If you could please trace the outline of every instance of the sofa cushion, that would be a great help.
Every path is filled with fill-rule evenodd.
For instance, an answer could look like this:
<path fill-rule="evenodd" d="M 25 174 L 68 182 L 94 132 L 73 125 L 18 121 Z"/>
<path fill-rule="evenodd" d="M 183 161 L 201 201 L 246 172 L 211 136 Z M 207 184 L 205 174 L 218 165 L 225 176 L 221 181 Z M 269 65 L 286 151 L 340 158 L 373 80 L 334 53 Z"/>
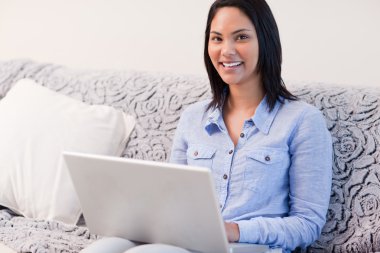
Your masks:
<path fill-rule="evenodd" d="M 59 94 L 28 79 L 21 79 L 0 102 L 0 204 L 7 207 L 24 216 L 33 218 L 62 221 L 71 224 L 75 224 L 80 216 L 81 208 L 67 170 L 61 156 L 63 150 L 110 155 L 121 155 L 134 125 L 133 118 L 109 106 L 97 105 L 88 105 L 67 96 Z"/>

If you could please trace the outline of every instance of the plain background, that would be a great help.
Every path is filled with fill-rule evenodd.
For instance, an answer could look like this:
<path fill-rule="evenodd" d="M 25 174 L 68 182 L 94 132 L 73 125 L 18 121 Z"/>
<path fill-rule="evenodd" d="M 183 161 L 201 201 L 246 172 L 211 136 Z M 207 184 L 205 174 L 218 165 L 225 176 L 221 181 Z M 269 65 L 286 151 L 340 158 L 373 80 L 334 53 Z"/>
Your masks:
<path fill-rule="evenodd" d="M 41 62 L 51 62 L 84 69 L 124 69 L 206 75 L 203 62 L 203 41 L 207 12 L 213 0 L 86 0 L 0 0 L 0 60 L 7 60 L 17 58 L 26 58 Z M 283 76 L 285 80 L 312 81 L 347 85 L 368 86 L 380 86 L 380 0 L 268 0 L 279 26 L 283 49 Z"/>

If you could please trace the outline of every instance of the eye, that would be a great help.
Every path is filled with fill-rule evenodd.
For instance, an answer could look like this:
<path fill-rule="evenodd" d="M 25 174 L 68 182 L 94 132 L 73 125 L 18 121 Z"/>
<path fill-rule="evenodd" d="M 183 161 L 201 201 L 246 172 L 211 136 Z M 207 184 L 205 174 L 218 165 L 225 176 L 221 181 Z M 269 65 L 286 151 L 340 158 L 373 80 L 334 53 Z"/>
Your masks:
<path fill-rule="evenodd" d="M 244 34 L 240 35 L 238 35 L 237 38 L 237 40 L 245 40 L 249 39 L 249 36 Z"/>
<path fill-rule="evenodd" d="M 222 41 L 222 39 L 220 37 L 216 36 L 211 36 L 210 39 L 211 41 L 218 42 Z"/>

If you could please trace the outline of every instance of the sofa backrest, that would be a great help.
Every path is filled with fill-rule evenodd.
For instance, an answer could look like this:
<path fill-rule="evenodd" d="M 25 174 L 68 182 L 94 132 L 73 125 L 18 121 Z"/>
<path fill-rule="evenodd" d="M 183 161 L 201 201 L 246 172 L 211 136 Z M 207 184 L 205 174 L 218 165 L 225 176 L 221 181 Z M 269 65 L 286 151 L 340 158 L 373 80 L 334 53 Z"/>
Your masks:
<path fill-rule="evenodd" d="M 313 84 L 302 88 L 295 89 L 294 92 L 303 100 L 315 106 L 323 112 L 329 130 L 333 139 L 334 160 L 333 165 L 333 179 L 329 210 L 327 216 L 327 222 L 318 241 L 312 245 L 312 252 L 375 252 L 380 251 L 380 169 L 379 161 L 380 155 L 380 91 L 374 88 L 367 88 L 333 87 L 320 84 Z"/>
<path fill-rule="evenodd" d="M 322 111 L 333 139 L 334 156 L 332 189 L 327 221 L 320 238 L 307 251 L 312 252 L 369 252 L 380 251 L 380 146 L 380 110 L 379 106 L 380 92 L 374 88 L 363 89 L 333 86 L 324 84 L 313 83 L 308 85 L 291 83 L 290 88 L 300 99 L 312 104 Z M 78 99 L 90 104 L 107 104 L 133 115 L 136 119 L 136 126 L 122 156 L 139 159 L 161 161 L 167 161 L 170 151 L 171 143 L 181 111 L 190 104 L 210 97 L 211 95 L 207 78 L 203 77 L 158 73 L 148 73 L 132 71 L 97 70 L 81 71 L 51 64 L 40 64 L 25 59 L 5 62 L 0 62 L 0 97 L 4 96 L 14 83 L 21 78 L 30 78 L 51 89 Z"/>

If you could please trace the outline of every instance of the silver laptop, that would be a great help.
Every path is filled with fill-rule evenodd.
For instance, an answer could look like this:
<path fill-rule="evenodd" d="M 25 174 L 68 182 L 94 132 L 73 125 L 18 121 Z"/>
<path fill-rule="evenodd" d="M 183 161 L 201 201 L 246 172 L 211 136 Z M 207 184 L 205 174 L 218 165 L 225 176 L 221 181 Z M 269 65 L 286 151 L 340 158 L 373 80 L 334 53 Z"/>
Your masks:
<path fill-rule="evenodd" d="M 105 236 L 125 238 L 134 241 L 149 243 L 163 243 L 173 245 L 197 252 L 208 253 L 251 253 L 266 252 L 269 248 L 265 245 L 243 244 L 229 244 L 225 233 L 224 224 L 219 208 L 210 171 L 205 168 L 131 159 L 68 152 L 64 152 L 64 157 L 75 188 L 79 198 L 87 226 L 92 233 Z"/>

